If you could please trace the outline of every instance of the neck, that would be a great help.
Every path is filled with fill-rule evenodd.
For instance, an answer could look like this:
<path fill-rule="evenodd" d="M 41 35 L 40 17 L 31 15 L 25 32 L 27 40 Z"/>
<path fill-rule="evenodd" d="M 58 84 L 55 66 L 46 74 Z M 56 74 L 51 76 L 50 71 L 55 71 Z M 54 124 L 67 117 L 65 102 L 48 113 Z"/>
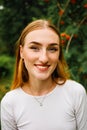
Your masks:
<path fill-rule="evenodd" d="M 30 94 L 32 95 L 33 93 L 34 96 L 38 96 L 47 94 L 48 93 L 56 86 L 54 82 L 53 83 L 52 79 L 48 79 L 50 80 L 42 81 L 36 81 L 38 80 L 29 81 L 29 83 L 25 85 L 24 89 L 26 90 L 23 90 Z"/>

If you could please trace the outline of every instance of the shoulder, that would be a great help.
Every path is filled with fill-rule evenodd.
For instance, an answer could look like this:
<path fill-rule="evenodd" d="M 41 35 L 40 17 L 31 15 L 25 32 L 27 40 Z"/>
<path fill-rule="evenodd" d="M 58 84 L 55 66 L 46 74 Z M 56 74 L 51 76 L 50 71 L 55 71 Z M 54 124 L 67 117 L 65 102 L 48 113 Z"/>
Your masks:
<path fill-rule="evenodd" d="M 66 93 L 71 96 L 74 97 L 86 96 L 85 97 L 87 96 L 86 94 L 86 91 L 83 85 L 73 80 L 67 80 L 63 86 L 63 88 L 65 92 Z"/>
<path fill-rule="evenodd" d="M 75 106 L 82 103 L 86 104 L 87 100 L 87 96 L 86 91 L 83 85 L 75 81 L 71 80 L 67 80 L 65 83 L 64 85 L 63 83 L 62 91 L 64 99 L 72 105 L 73 104 Z"/>
<path fill-rule="evenodd" d="M 77 91 L 83 93 L 85 92 L 85 89 L 83 85 L 78 82 L 77 82 L 73 80 L 67 80 L 65 83 L 65 87 L 70 90 L 73 91 Z"/>
<path fill-rule="evenodd" d="M 17 100 L 19 92 L 20 92 L 20 88 L 16 88 L 18 89 L 12 90 L 6 93 L 4 97 L 3 97 L 1 101 L 1 105 L 6 104 L 10 104 L 15 100 Z"/>

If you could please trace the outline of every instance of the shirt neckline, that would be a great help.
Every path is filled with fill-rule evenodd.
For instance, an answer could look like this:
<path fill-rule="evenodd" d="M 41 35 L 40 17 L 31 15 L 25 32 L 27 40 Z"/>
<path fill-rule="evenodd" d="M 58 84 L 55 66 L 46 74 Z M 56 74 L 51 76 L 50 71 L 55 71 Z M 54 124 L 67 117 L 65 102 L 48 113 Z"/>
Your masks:
<path fill-rule="evenodd" d="M 44 95 L 48 96 L 54 93 L 58 87 L 58 85 L 56 85 L 54 89 L 53 89 L 49 92 L 46 94 L 39 96 L 35 96 L 26 92 L 20 87 L 19 88 L 20 91 L 25 95 L 31 97 L 35 97 L 40 98 L 46 96 Z"/>

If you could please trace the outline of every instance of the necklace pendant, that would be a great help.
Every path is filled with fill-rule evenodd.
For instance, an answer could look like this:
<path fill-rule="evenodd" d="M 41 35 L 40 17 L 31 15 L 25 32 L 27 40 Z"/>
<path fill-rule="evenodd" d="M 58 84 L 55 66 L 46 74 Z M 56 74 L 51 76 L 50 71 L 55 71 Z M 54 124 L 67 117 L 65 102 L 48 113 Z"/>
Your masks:
<path fill-rule="evenodd" d="M 41 104 L 40 102 L 40 106 L 43 106 L 42 102 Z"/>

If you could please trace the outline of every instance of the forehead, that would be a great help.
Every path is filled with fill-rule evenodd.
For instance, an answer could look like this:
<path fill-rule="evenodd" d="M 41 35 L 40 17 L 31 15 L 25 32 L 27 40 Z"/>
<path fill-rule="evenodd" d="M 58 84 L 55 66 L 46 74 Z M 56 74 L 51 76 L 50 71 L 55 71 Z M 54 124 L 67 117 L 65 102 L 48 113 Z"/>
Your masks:
<path fill-rule="evenodd" d="M 40 29 L 32 31 L 27 34 L 25 38 L 25 43 L 28 43 L 34 41 L 41 43 L 39 42 L 44 43 L 48 43 L 46 42 L 50 43 L 49 42 L 55 43 L 53 42 L 59 43 L 59 37 L 57 33 L 51 29 L 45 28 L 47 29 Z"/>

